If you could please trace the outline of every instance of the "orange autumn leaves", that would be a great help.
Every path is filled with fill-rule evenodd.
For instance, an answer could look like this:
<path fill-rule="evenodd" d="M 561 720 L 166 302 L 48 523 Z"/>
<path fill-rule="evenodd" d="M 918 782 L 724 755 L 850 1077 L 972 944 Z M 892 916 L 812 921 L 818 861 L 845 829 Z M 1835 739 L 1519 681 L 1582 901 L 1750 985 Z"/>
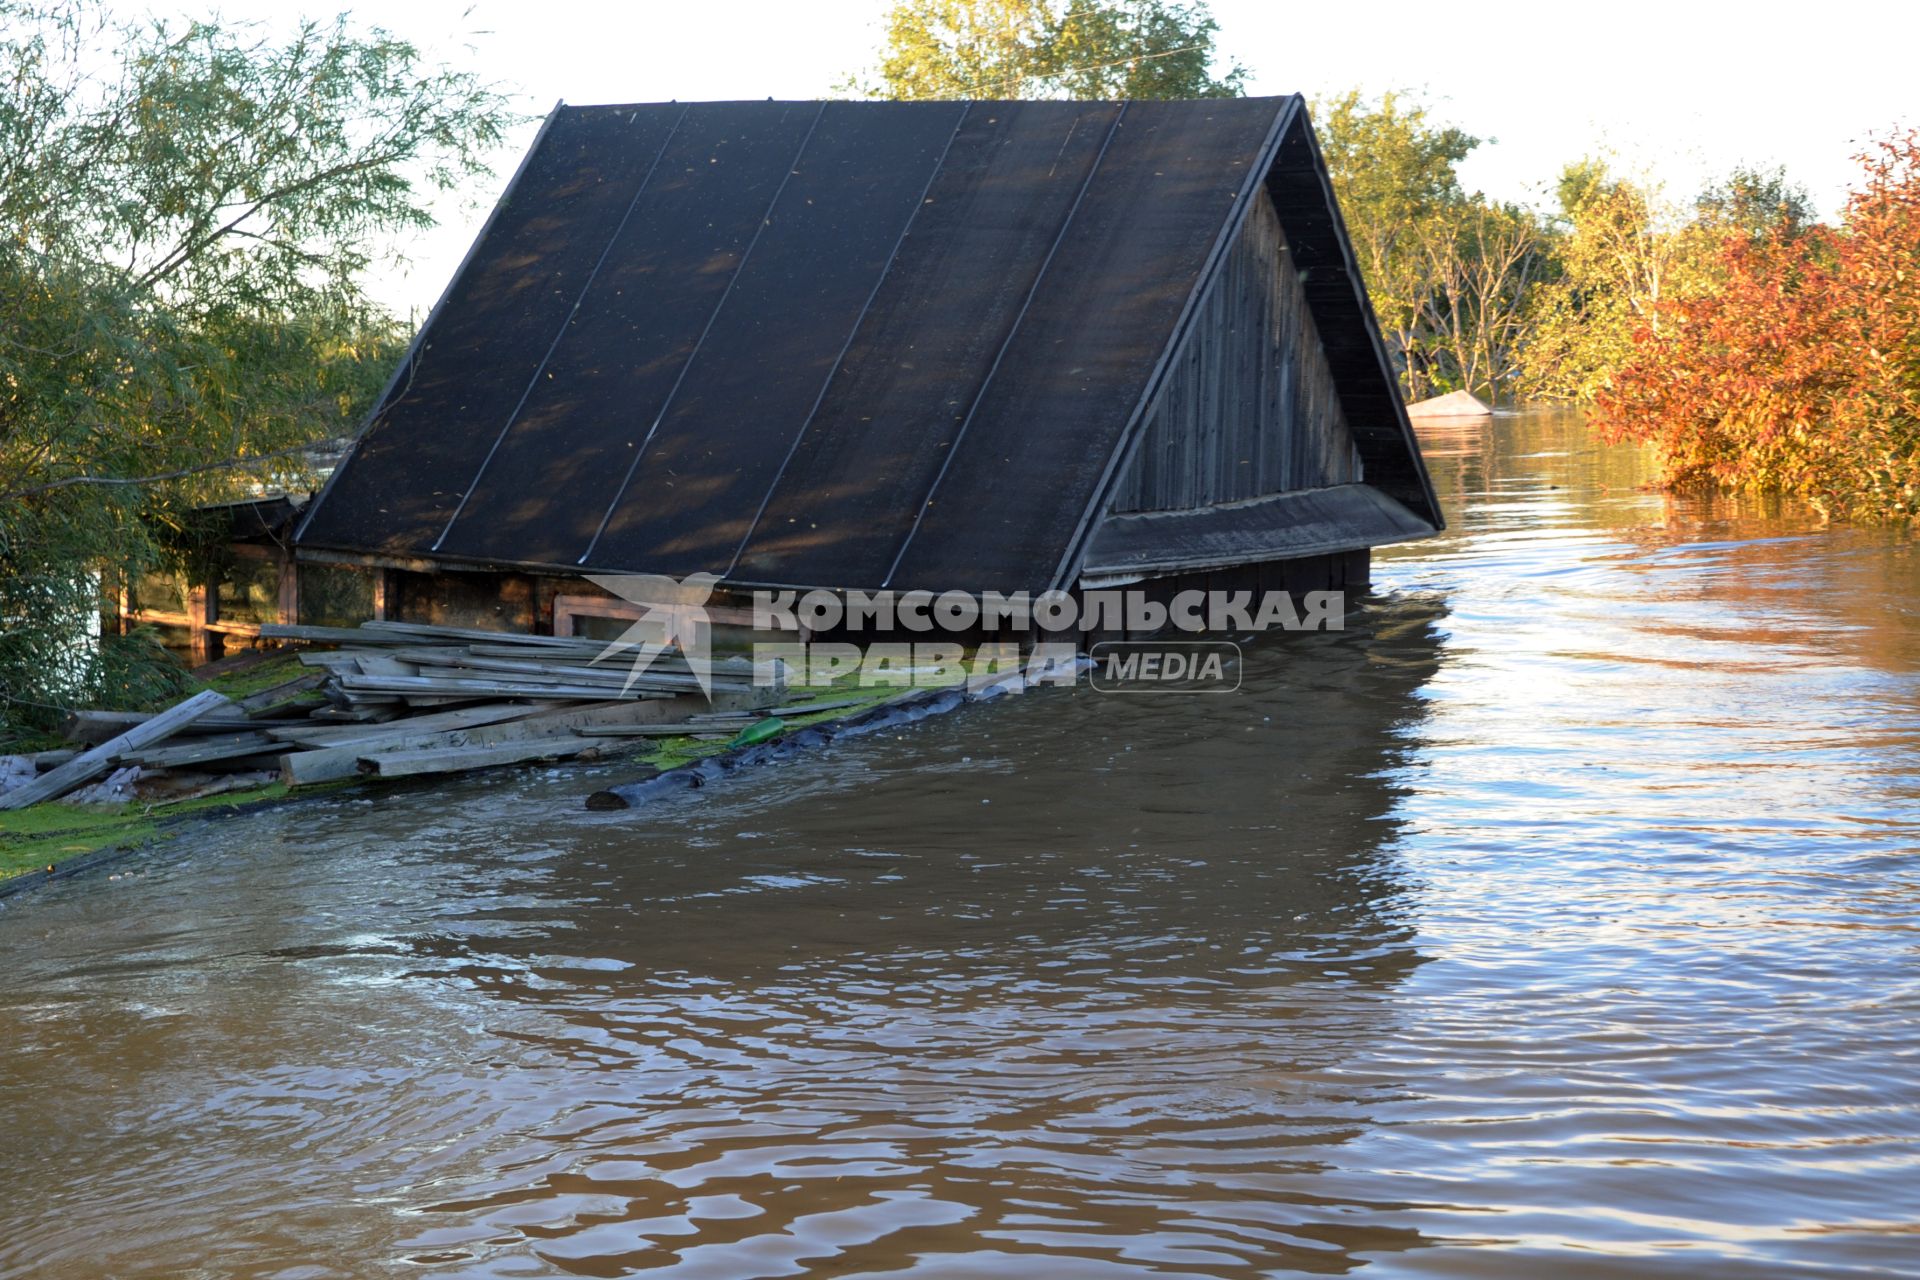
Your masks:
<path fill-rule="evenodd" d="M 1631 357 L 1596 401 L 1594 420 L 1607 438 L 1656 443 L 1669 486 L 1795 493 L 1837 519 L 1900 519 L 1920 514 L 1920 129 L 1877 142 L 1861 159 L 1862 180 L 1851 194 L 1841 226 L 1777 231 L 1758 237 L 1729 234 L 1722 251 L 1723 283 L 1705 294 L 1661 306 L 1658 333 L 1649 324 L 1636 334 Z"/>

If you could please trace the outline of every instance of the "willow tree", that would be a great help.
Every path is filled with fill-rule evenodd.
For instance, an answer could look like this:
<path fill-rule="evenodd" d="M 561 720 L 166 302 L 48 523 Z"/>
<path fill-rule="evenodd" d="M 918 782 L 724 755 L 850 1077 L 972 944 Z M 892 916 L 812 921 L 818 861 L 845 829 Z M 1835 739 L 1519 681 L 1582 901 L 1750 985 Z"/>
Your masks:
<path fill-rule="evenodd" d="M 1215 75 L 1217 24 L 1203 0 L 1181 3 L 1170 0 L 898 0 L 887 13 L 884 40 L 875 77 L 848 85 L 864 96 L 894 99 L 1008 98 L 1167 99 L 1239 96 L 1247 71 L 1235 62 Z"/>
<path fill-rule="evenodd" d="M 1424 267 L 1416 319 L 1422 372 L 1429 390 L 1463 389 L 1495 399 L 1510 391 L 1521 373 L 1521 358 L 1532 332 L 1533 291 L 1540 278 L 1554 269 L 1551 243 L 1534 211 L 1518 205 L 1497 203 L 1478 196 L 1449 205 L 1415 226 L 1415 245 Z"/>
<path fill-rule="evenodd" d="M 277 40 L 250 26 L 117 22 L 92 0 L 49 5 L 0 0 L 0 298 L 0 569 L 0 715 L 17 722 L 71 699 L 102 696 L 113 665 L 84 641 L 100 565 L 151 562 L 194 505 L 297 468 L 300 447 L 349 428 L 396 355 L 397 325 L 368 298 L 365 279 L 394 234 L 430 225 L 431 197 L 481 173 L 508 120 L 502 96 L 467 73 L 428 64 L 414 47 L 383 32 L 307 22 Z M 103 74 L 99 50 L 114 51 Z"/>
<path fill-rule="evenodd" d="M 1316 101 L 1313 113 L 1336 193 L 1386 343 L 1409 399 L 1460 388 L 1497 398 L 1514 378 L 1531 288 L 1547 267 L 1551 247 L 1538 218 L 1524 207 L 1493 202 L 1462 187 L 1457 167 L 1481 142 L 1460 129 L 1435 122 L 1421 102 L 1390 92 L 1375 100 L 1353 91 Z"/>

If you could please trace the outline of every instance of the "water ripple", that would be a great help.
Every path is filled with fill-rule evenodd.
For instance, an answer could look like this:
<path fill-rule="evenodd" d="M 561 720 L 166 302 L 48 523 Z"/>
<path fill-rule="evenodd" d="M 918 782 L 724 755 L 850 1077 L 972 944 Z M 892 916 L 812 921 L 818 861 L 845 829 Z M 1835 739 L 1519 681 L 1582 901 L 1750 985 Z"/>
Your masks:
<path fill-rule="evenodd" d="M 1430 444 L 1452 531 L 1379 558 L 1376 595 L 1347 631 L 1252 646 L 1236 699 L 1033 696 L 837 747 L 638 814 L 587 814 L 579 797 L 619 770 L 531 772 L 261 814 L 206 830 L 106 877 L 68 882 L 0 907 L 0 1133 L 10 1200 L 0 1273 L 25 1276 L 771 1276 L 1060 1277 L 1314 1275 L 1522 1277 L 1912 1275 L 1920 1258 L 1920 750 L 1920 559 L 1902 534 L 1822 529 L 1796 512 L 1672 500 L 1645 491 L 1638 454 L 1592 447 L 1576 417 L 1539 415 L 1450 430 Z"/>

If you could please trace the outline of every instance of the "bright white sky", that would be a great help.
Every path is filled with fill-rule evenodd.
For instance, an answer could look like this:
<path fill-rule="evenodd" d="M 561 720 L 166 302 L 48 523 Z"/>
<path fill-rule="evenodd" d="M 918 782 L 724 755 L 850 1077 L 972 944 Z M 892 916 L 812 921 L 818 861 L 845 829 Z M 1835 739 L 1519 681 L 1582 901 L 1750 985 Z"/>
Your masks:
<path fill-rule="evenodd" d="M 1564 161 L 1604 150 L 1685 198 L 1734 164 L 1785 165 L 1829 215 L 1836 211 L 1853 170 L 1849 158 L 1869 134 L 1920 121 L 1920 2 L 1829 0 L 1817 6 L 1672 0 L 1609 0 L 1599 5 L 1479 0 L 1313 5 L 1271 0 L 1212 0 L 1221 51 L 1249 67 L 1254 94 L 1410 89 L 1424 93 L 1439 118 L 1489 140 L 1463 169 L 1468 183 L 1502 199 L 1532 199 L 1550 186 Z M 380 25 L 517 92 L 529 112 L 542 114 L 554 103 L 819 97 L 873 56 L 886 0 L 691 0 L 573 3 L 518 0 L 407 0 L 353 10 L 358 21 Z M 495 190 L 446 204 L 441 229 L 403 247 L 414 264 L 375 291 L 402 312 L 429 308 L 480 226 Z M 330 5 L 311 3 L 228 7 L 231 17 L 330 12 Z M 529 124 L 498 163 L 497 191 L 534 132 Z"/>

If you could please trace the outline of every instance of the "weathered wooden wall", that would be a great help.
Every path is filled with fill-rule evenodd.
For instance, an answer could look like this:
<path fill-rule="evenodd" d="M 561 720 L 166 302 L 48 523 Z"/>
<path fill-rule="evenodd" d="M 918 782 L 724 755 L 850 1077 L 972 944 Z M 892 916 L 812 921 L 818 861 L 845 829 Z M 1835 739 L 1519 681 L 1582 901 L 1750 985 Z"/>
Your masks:
<path fill-rule="evenodd" d="M 1371 551 L 1363 549 L 1288 559 L 1240 564 L 1224 568 L 1158 576 L 1130 585 L 1126 589 L 1163 606 L 1170 606 L 1177 594 L 1194 590 L 1230 594 L 1240 592 L 1250 593 L 1256 606 L 1266 593 L 1285 592 L 1293 596 L 1296 609 L 1303 609 L 1305 593 L 1331 590 L 1345 592 L 1349 609 L 1369 589 L 1371 580 Z M 1082 634 L 1083 647 L 1102 640 L 1143 639 L 1156 634 L 1168 639 L 1197 638 L 1191 633 L 1177 633 L 1167 626 L 1156 632 L 1135 632 L 1122 629 L 1086 630 Z M 1080 597 L 1085 617 L 1087 589 L 1081 589 Z M 1217 639 L 1219 633 L 1203 633 Z"/>
<path fill-rule="evenodd" d="M 390 569 L 386 571 L 384 613 L 389 620 L 530 634 L 536 631 L 536 604 L 534 579 L 526 575 L 494 573 L 418 573 Z"/>
<path fill-rule="evenodd" d="M 1181 510 L 1280 492 L 1360 481 L 1361 467 L 1298 276 L 1271 199 L 1263 188 L 1222 268 L 1201 300 L 1199 310 L 1147 415 L 1144 439 L 1117 487 L 1114 512 Z"/>

